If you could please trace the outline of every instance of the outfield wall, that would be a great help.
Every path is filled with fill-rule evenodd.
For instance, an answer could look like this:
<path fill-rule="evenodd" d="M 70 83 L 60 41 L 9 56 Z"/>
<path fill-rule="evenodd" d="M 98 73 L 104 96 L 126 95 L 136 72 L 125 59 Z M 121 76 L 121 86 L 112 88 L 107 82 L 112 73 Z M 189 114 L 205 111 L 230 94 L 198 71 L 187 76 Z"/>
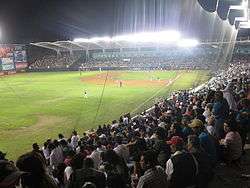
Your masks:
<path fill-rule="evenodd" d="M 83 67 L 82 69 L 76 68 L 47 68 L 31 69 L 27 68 L 26 71 L 29 72 L 52 72 L 69 71 L 101 71 L 116 71 L 130 70 L 134 71 L 149 70 L 210 70 L 200 67 L 174 67 L 176 68 L 170 67 L 133 67 L 127 67 L 123 66 L 125 67 Z"/>

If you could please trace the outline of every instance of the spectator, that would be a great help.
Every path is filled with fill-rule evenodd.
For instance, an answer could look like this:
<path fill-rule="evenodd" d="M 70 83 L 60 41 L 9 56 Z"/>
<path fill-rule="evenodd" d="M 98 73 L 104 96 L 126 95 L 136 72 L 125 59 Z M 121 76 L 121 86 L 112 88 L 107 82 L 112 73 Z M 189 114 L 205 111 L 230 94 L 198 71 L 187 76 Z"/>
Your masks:
<path fill-rule="evenodd" d="M 48 141 L 44 142 L 44 145 L 42 149 L 44 156 L 46 160 L 46 164 L 49 164 L 50 152 L 49 148 L 48 147 Z"/>
<path fill-rule="evenodd" d="M 167 161 L 170 157 L 171 153 L 169 145 L 166 144 L 166 130 L 160 127 L 157 127 L 155 132 L 156 138 L 155 144 L 153 146 L 153 150 L 155 151 L 157 156 L 157 160 L 160 166 L 162 166 L 164 168 Z"/>
<path fill-rule="evenodd" d="M 63 163 L 64 157 L 63 152 L 61 146 L 58 145 L 60 144 L 56 141 L 57 142 L 51 143 L 49 144 L 48 147 L 50 151 L 50 154 L 49 163 L 52 168 L 56 168 L 60 163 Z"/>
<path fill-rule="evenodd" d="M 229 109 L 234 110 L 232 111 L 237 111 L 237 106 L 234 96 L 233 87 L 233 83 L 231 82 L 229 83 L 228 83 L 227 87 L 222 91 L 223 93 L 223 97 L 226 99 L 229 106 Z"/>
<path fill-rule="evenodd" d="M 236 120 L 239 125 L 240 133 L 242 140 L 242 149 L 244 152 L 244 148 L 246 141 L 247 135 L 250 131 L 250 123 L 249 125 L 250 119 L 250 104 L 249 99 L 244 98 L 239 102 L 240 110 L 237 115 Z"/>
<path fill-rule="evenodd" d="M 76 149 L 78 145 L 78 140 L 79 142 L 80 138 L 76 131 L 75 130 L 72 132 L 71 143 L 73 148 Z"/>
<path fill-rule="evenodd" d="M 172 137 L 170 141 L 167 142 L 171 145 L 171 149 L 173 153 L 173 154 L 166 164 L 166 172 L 170 184 L 169 185 L 170 188 L 184 188 L 186 187 L 195 185 L 196 176 L 198 175 L 198 163 L 197 161 L 192 154 L 189 153 L 184 150 L 184 143 L 182 138 L 177 136 L 173 137 Z"/>
<path fill-rule="evenodd" d="M 64 181 L 66 185 L 68 183 L 73 172 L 77 170 L 82 168 L 83 166 L 83 162 L 85 158 L 85 156 L 84 156 L 80 153 L 76 154 L 75 154 L 72 159 L 71 159 L 67 165 L 67 166 L 64 170 Z"/>
<path fill-rule="evenodd" d="M 188 126 L 190 123 L 190 117 L 186 115 L 185 114 L 182 118 L 182 128 L 183 126 L 182 130 L 182 134 L 185 139 L 186 140 L 188 136 L 192 134 L 193 133 L 192 129 Z"/>
<path fill-rule="evenodd" d="M 97 150 L 97 146 L 93 146 L 93 150 L 89 157 L 94 161 L 94 167 L 95 169 L 99 169 L 101 162 L 101 152 Z"/>
<path fill-rule="evenodd" d="M 216 137 L 216 135 L 214 125 L 214 117 L 212 116 L 210 116 L 207 121 L 206 128 L 207 131 L 211 136 Z"/>
<path fill-rule="evenodd" d="M 61 134 L 58 134 L 58 142 L 62 141 L 60 140 L 65 140 L 66 142 L 66 140 L 63 135 L 64 134 L 59 133 Z"/>
<path fill-rule="evenodd" d="M 22 176 L 27 173 L 20 171 L 15 167 L 13 163 L 9 162 L 6 160 L 0 160 L 0 188 L 15 188 L 16 186 L 20 186 L 20 180 L 21 176 Z"/>
<path fill-rule="evenodd" d="M 232 162 L 236 162 L 240 160 L 242 153 L 242 141 L 240 135 L 237 131 L 237 128 L 235 124 L 232 123 L 234 122 L 230 122 L 228 123 L 224 123 L 224 129 L 226 133 L 225 139 L 222 139 L 221 142 L 226 148 L 226 152 L 225 153 L 224 158 L 228 164 L 231 164 Z"/>
<path fill-rule="evenodd" d="M 143 176 L 141 176 L 138 183 L 137 188 L 167 188 L 168 186 L 167 180 L 167 176 L 165 173 L 163 168 L 159 166 L 157 166 L 157 156 L 154 151 L 150 150 L 147 151 L 142 154 L 140 162 L 141 165 L 141 168 L 145 171 Z"/>
<path fill-rule="evenodd" d="M 38 144 L 36 143 L 35 142 L 32 146 L 33 149 L 32 152 L 35 152 L 41 155 L 45 162 L 46 164 L 46 159 L 45 159 L 43 151 L 41 151 Z"/>
<path fill-rule="evenodd" d="M 198 137 L 200 141 L 200 144 L 201 146 L 204 150 L 208 154 L 210 158 L 214 165 L 217 161 L 216 144 L 213 138 L 208 133 L 205 129 L 201 120 L 196 119 L 195 118 L 189 126 L 192 128 L 193 131 Z"/>
<path fill-rule="evenodd" d="M 204 110 L 203 115 L 205 118 L 206 122 L 208 122 L 208 119 L 212 116 L 212 112 L 213 104 L 212 103 L 208 103 L 205 108 L 205 112 Z"/>
<path fill-rule="evenodd" d="M 94 161 L 90 158 L 86 158 L 83 164 L 84 164 L 82 169 L 79 169 L 75 171 L 70 179 L 70 183 L 68 187 L 69 188 L 82 188 L 83 184 L 84 186 L 86 182 L 90 182 L 93 183 L 96 187 L 97 188 L 105 188 L 106 186 L 106 180 L 105 175 L 101 172 L 94 169 Z"/>
<path fill-rule="evenodd" d="M 19 169 L 29 173 L 22 177 L 21 178 L 22 187 L 29 188 L 56 188 L 58 187 L 55 181 L 52 177 L 47 174 L 46 169 L 46 165 L 43 160 L 41 156 L 36 153 L 32 152 L 31 153 L 27 153 L 19 157 L 16 163 L 16 164 Z"/>
<path fill-rule="evenodd" d="M 124 159 L 125 162 L 128 162 L 129 158 L 129 151 L 128 147 L 124 144 L 122 144 L 122 139 L 124 139 L 120 136 L 116 136 L 116 143 L 118 144 L 114 149 L 114 150 L 120 157 Z"/>
<path fill-rule="evenodd" d="M 224 137 L 223 125 L 225 120 L 228 116 L 229 112 L 229 107 L 227 102 L 223 97 L 223 93 L 221 91 L 217 91 L 215 94 L 215 103 L 214 103 L 212 112 L 215 118 L 215 127 L 216 135 L 219 139 Z"/>
<path fill-rule="evenodd" d="M 209 157 L 205 151 L 201 147 L 199 138 L 195 135 L 189 135 L 188 137 L 188 141 L 187 148 L 188 146 L 188 151 L 194 156 L 198 163 L 198 174 L 196 178 L 196 187 L 199 188 L 206 188 L 208 185 L 209 181 L 211 181 L 213 177 L 213 174 L 212 163 Z"/>
<path fill-rule="evenodd" d="M 107 175 L 107 186 L 111 188 L 123 188 L 127 187 L 130 183 L 130 179 L 128 169 L 123 159 L 112 150 L 107 150 L 107 151 L 101 154 L 101 156 L 103 163 L 103 168 L 105 172 Z"/>

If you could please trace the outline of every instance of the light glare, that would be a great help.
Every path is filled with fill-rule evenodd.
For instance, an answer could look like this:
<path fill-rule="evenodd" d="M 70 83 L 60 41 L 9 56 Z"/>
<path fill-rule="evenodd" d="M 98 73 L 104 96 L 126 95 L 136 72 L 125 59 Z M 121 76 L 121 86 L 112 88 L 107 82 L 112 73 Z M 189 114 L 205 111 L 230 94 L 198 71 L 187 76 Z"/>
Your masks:
<path fill-rule="evenodd" d="M 82 43 L 80 42 L 84 43 L 88 43 L 89 41 L 89 39 L 83 38 L 76 38 L 72 41 L 77 42 Z"/>
<path fill-rule="evenodd" d="M 178 44 L 179 47 L 194 47 L 200 44 L 199 43 L 199 42 L 195 39 L 183 39 L 179 41 Z"/>
<path fill-rule="evenodd" d="M 103 41 L 104 42 L 110 42 L 113 40 L 109 37 L 95 37 L 90 39 L 89 38 L 89 42 L 99 42 Z"/>
<path fill-rule="evenodd" d="M 183 39 L 181 38 L 181 34 L 177 31 L 171 30 L 167 30 L 169 31 L 151 32 L 145 32 L 132 34 L 126 35 L 116 36 L 112 38 L 107 36 L 105 37 L 96 37 L 88 39 L 84 38 L 78 38 L 74 39 L 74 42 L 90 43 L 107 42 L 120 42 L 139 43 L 153 43 L 172 44 L 176 44 L 177 46 L 184 47 L 194 47 L 198 45 L 199 43 L 197 40 L 193 39 Z"/>
<path fill-rule="evenodd" d="M 181 37 L 180 33 L 176 31 L 170 30 L 171 31 L 152 32 L 145 32 L 133 34 L 117 36 L 112 38 L 108 37 L 96 37 L 89 39 L 82 39 L 80 38 L 74 39 L 74 42 L 102 42 L 100 41 L 107 42 L 116 42 L 123 41 L 137 43 L 142 42 L 140 43 L 154 42 L 158 42 L 160 43 L 165 42 L 163 43 L 172 42 L 177 42 L 180 38 Z"/>

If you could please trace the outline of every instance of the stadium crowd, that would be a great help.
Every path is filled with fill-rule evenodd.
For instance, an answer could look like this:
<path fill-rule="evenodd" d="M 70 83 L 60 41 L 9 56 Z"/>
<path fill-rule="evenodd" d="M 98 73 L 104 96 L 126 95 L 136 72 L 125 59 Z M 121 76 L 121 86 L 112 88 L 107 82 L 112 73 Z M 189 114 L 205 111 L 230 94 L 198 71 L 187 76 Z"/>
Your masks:
<path fill-rule="evenodd" d="M 64 69 L 66 70 L 74 66 L 78 61 L 78 59 L 80 59 L 82 55 L 81 54 L 77 54 L 71 55 L 68 53 L 64 53 L 66 54 L 56 55 L 47 55 L 37 58 L 33 59 L 33 62 L 29 65 L 29 69 L 32 70 L 59 70 Z"/>
<path fill-rule="evenodd" d="M 218 54 L 210 48 L 200 47 L 192 50 L 174 50 L 168 49 L 164 51 L 146 51 L 138 52 L 140 51 L 122 52 L 88 52 L 90 53 L 88 57 L 86 57 L 85 52 L 81 51 L 73 52 L 72 53 L 66 52 L 61 52 L 61 54 L 45 53 L 44 52 L 38 53 L 32 58 L 30 60 L 29 70 L 32 71 L 65 70 L 91 69 L 108 68 L 112 69 L 116 68 L 121 69 L 121 68 L 128 69 L 211 69 L 217 67 L 217 62 Z M 47 55 L 42 56 L 40 54 L 45 54 Z"/>
<path fill-rule="evenodd" d="M 123 58 L 119 57 L 119 58 L 108 57 L 99 59 L 91 58 L 89 59 L 85 65 L 87 67 L 125 67 L 133 69 L 133 68 L 144 69 L 168 69 L 166 70 L 173 69 L 209 69 L 213 66 L 204 60 L 207 58 L 198 57 L 186 58 L 184 59 L 176 57 L 178 59 L 174 59 L 174 57 L 170 58 L 162 57 L 143 57 L 137 56 L 139 57 Z"/>
<path fill-rule="evenodd" d="M 23 188 L 67 188 L 123 188 L 127 187 L 148 188 L 206 188 L 213 177 L 213 168 L 222 163 L 229 166 L 240 165 L 241 157 L 244 153 L 244 146 L 247 138 L 247 134 L 250 130 L 249 119 L 250 111 L 248 91 L 250 69 L 248 64 L 236 63 L 229 66 L 227 70 L 221 72 L 198 90 L 174 92 L 170 98 L 158 103 L 150 110 L 144 112 L 133 118 L 128 114 L 120 117 L 119 121 L 113 121 L 111 125 L 100 126 L 95 130 L 91 130 L 79 135 L 75 129 L 71 137 L 66 138 L 60 133 L 57 139 L 48 139 L 41 148 L 34 142 L 32 151 L 24 154 L 17 159 L 16 164 L 6 159 L 4 153 L 0 152 L 0 188 L 8 188 L 18 187 L 19 182 Z"/>
<path fill-rule="evenodd" d="M 134 51 L 110 52 L 93 53 L 86 63 L 86 66 L 95 67 L 122 67 L 137 68 L 144 69 L 142 68 L 151 69 L 197 69 L 210 69 L 215 66 L 217 61 L 216 57 L 218 57 L 218 52 L 213 49 L 214 48 L 209 48 L 205 46 L 201 46 L 193 49 L 178 49 L 172 48 L 162 49 L 155 50 L 157 49 L 150 49 L 153 51 L 144 50 Z"/>

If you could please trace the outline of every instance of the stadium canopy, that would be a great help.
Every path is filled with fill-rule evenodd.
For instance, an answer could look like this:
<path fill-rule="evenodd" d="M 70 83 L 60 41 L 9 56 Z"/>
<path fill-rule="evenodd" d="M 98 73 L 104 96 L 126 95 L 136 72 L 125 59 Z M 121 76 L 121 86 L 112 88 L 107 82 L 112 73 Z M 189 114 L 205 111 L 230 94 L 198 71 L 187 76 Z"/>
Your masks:
<path fill-rule="evenodd" d="M 189 48 L 201 45 L 211 46 L 216 48 L 221 45 L 225 45 L 233 43 L 248 43 L 250 42 L 249 38 L 244 38 L 243 40 L 233 41 L 218 41 L 203 41 L 201 42 L 196 39 L 186 38 L 174 41 L 141 41 L 135 40 L 135 41 L 110 39 L 109 41 L 105 40 L 108 38 L 104 37 L 106 38 L 101 38 L 97 41 L 90 39 L 78 38 L 72 41 L 63 41 L 49 42 L 45 42 L 31 43 L 31 46 L 32 45 L 53 50 L 58 52 L 73 51 L 86 51 L 101 50 L 103 51 L 113 49 L 120 49 L 121 51 L 124 49 L 129 49 L 152 48 L 157 48 L 180 47 L 184 47 Z M 144 34 L 141 33 L 143 37 Z"/>

